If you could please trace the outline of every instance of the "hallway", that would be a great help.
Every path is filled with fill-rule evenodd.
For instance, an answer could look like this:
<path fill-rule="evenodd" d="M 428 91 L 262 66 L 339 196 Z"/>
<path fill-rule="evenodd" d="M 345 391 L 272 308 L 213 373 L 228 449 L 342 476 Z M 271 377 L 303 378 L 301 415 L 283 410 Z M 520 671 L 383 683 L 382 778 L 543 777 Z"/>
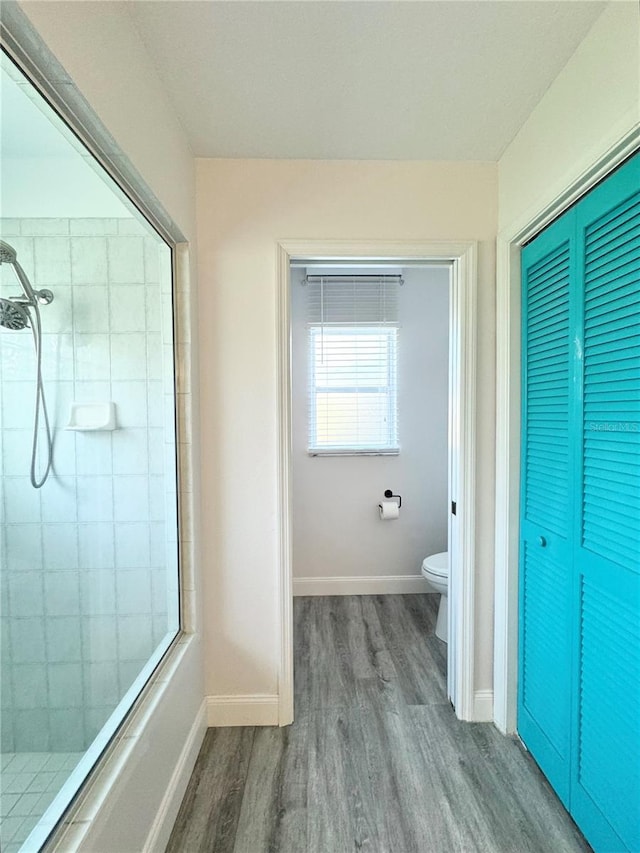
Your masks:
<path fill-rule="evenodd" d="M 289 727 L 245 727 L 209 729 L 171 836 L 167 853 L 345 853 L 360 850 L 383 853 L 587 853 L 590 849 L 536 767 L 515 741 L 501 736 L 491 724 L 458 722 L 446 698 L 446 646 L 433 636 L 438 598 L 433 595 L 389 595 L 294 599 L 295 637 L 295 723 Z"/>

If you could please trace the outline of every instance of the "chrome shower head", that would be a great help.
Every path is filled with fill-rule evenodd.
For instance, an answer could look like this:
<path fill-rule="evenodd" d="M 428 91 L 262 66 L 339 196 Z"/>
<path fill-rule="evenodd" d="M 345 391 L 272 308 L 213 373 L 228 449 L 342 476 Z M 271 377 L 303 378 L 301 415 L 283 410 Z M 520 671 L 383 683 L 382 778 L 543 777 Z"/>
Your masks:
<path fill-rule="evenodd" d="M 26 274 L 17 260 L 17 253 L 14 248 L 4 241 L 0 240 L 0 264 L 4 263 L 8 263 L 12 265 L 22 287 L 26 299 L 29 303 L 34 305 L 38 302 L 44 305 L 49 304 L 53 301 L 54 295 L 49 289 L 34 290 Z M 17 300 L 11 300 L 15 303 Z"/>
<path fill-rule="evenodd" d="M 9 299 L 0 298 L 0 326 L 10 330 L 21 330 L 30 326 L 30 317 L 27 306 Z"/>
<path fill-rule="evenodd" d="M 0 240 L 0 263 L 9 263 L 13 264 L 16 262 L 17 256 L 15 249 L 5 242 Z"/>

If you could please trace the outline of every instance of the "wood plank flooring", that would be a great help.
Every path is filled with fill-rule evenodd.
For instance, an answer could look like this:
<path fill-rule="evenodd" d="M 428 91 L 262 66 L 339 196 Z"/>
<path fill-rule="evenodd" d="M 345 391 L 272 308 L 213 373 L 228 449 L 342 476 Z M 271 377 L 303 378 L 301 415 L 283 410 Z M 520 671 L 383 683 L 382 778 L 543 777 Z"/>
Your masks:
<path fill-rule="evenodd" d="M 295 598 L 295 723 L 289 727 L 246 727 L 209 729 L 167 847 L 167 853 L 492 853 L 587 853 L 589 847 L 529 756 L 514 739 L 502 737 L 491 724 L 460 723 L 446 698 L 446 646 L 433 635 L 438 597 L 430 595 Z"/>

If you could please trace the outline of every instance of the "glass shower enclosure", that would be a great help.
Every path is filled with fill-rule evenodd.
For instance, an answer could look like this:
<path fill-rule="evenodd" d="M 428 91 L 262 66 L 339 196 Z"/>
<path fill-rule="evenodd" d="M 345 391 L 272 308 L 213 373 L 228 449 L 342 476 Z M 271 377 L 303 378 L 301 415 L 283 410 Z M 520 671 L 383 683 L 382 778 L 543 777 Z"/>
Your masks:
<path fill-rule="evenodd" d="M 172 250 L 67 127 L 9 57 L 3 54 L 0 70 L 2 110 L 0 224 L 0 448 L 1 717 L 0 836 L 4 853 L 39 850 L 179 632 L 178 536 L 172 276 Z"/>

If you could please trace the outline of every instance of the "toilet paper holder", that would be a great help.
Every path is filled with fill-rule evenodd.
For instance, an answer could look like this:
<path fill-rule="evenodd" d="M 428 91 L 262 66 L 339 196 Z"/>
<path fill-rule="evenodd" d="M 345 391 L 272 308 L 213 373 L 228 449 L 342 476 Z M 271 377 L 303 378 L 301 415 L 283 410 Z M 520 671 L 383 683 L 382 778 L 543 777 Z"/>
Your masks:
<path fill-rule="evenodd" d="M 387 499 L 397 498 L 398 502 L 398 508 L 400 508 L 402 504 L 402 499 L 400 495 L 394 495 L 391 489 L 386 489 L 384 493 L 384 497 Z M 381 509 L 381 505 L 379 505 L 380 507 Z"/>

